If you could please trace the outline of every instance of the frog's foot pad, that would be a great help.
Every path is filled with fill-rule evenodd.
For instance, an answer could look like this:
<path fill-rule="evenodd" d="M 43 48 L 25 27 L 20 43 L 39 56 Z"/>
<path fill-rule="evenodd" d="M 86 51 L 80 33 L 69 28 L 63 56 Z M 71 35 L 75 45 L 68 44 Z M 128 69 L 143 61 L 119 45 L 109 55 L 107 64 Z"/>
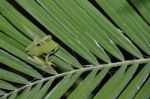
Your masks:
<path fill-rule="evenodd" d="M 47 61 L 47 65 L 52 66 L 57 66 L 55 64 L 49 61 L 48 63 Z"/>

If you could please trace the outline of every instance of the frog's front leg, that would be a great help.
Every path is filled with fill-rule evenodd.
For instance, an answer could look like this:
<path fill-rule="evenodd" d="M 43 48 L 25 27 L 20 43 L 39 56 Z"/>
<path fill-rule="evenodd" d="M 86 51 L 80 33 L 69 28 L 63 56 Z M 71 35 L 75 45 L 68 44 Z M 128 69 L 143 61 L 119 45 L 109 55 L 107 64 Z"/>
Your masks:
<path fill-rule="evenodd" d="M 46 64 L 50 66 L 53 66 L 51 65 L 56 66 L 52 61 L 53 60 L 49 60 L 50 53 L 51 54 L 53 53 L 50 52 L 46 55 L 45 60 Z"/>
<path fill-rule="evenodd" d="M 57 47 L 52 50 L 53 51 L 48 52 L 46 56 L 45 57 L 45 61 L 49 66 L 54 65 L 52 66 L 56 66 L 53 62 L 52 64 L 52 60 L 50 61 L 48 60 L 50 59 L 48 59 L 50 55 L 56 52 L 59 48 L 59 46 L 57 46 Z"/>

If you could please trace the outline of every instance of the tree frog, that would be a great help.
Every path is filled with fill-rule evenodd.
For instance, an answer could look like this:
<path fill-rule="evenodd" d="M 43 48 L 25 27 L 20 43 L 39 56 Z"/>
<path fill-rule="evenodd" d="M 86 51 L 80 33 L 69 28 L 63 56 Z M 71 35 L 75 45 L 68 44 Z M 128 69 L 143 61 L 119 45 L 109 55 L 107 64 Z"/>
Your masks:
<path fill-rule="evenodd" d="M 59 44 L 52 40 L 51 36 L 49 35 L 46 36 L 40 39 L 38 36 L 35 36 L 33 42 L 28 46 L 27 46 L 26 50 L 30 56 L 29 58 L 28 56 L 28 59 L 36 64 L 40 65 L 41 66 L 45 66 L 50 65 L 51 67 L 52 63 L 53 62 L 49 61 L 48 60 L 49 55 L 56 52 L 59 48 Z M 42 57 L 43 56 L 45 57 L 45 61 Z M 45 54 L 47 56 L 44 56 Z"/>

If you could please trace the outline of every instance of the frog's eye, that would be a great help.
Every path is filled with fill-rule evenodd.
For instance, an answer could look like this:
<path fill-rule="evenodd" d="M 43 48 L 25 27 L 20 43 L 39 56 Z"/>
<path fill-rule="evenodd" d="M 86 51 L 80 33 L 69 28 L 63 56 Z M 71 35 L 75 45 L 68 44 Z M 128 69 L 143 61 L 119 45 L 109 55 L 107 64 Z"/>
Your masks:
<path fill-rule="evenodd" d="M 42 45 L 38 43 L 37 46 L 38 46 Z"/>

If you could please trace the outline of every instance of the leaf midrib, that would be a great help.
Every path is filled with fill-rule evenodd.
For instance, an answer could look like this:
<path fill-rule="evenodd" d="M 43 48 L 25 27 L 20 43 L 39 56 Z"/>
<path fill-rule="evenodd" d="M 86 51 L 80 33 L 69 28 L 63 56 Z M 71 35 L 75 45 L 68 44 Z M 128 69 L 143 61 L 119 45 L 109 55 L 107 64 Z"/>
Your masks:
<path fill-rule="evenodd" d="M 120 62 L 106 64 L 102 64 L 94 66 L 95 65 L 85 65 L 84 67 L 86 68 L 75 69 L 77 70 L 68 71 L 63 73 L 62 73 L 52 76 L 41 79 L 34 82 L 32 82 L 26 85 L 15 90 L 8 93 L 1 97 L 5 97 L 10 95 L 15 92 L 17 92 L 26 88 L 30 86 L 32 86 L 41 82 L 42 82 L 52 79 L 54 80 L 55 79 L 66 75 L 75 73 L 79 72 L 83 72 L 88 71 L 95 69 L 101 69 L 107 67 L 111 67 L 124 66 L 131 65 L 136 63 L 141 64 L 142 63 L 146 63 L 150 62 L 150 58 L 141 58 L 143 59 L 129 60 L 128 60 Z M 85 67 L 86 66 L 91 66 L 89 67 Z"/>

